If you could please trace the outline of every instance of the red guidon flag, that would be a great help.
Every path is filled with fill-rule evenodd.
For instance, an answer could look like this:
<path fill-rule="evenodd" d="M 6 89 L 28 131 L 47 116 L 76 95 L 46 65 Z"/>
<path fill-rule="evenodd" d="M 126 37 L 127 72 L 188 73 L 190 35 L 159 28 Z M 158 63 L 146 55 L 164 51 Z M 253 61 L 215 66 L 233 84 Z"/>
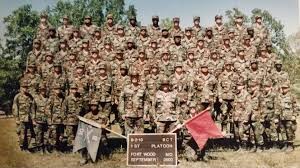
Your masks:
<path fill-rule="evenodd" d="M 212 138 L 222 138 L 223 136 L 221 132 L 217 126 L 215 124 L 210 114 L 209 109 L 206 109 L 195 116 L 186 122 L 186 125 L 185 125 L 189 132 L 192 136 L 196 142 L 200 149 L 203 149 L 208 139 Z"/>

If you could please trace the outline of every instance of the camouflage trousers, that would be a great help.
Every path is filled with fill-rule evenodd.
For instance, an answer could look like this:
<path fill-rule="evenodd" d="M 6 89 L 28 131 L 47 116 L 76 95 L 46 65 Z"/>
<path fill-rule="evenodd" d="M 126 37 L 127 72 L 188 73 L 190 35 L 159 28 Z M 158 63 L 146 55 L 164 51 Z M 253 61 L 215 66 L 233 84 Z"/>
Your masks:
<path fill-rule="evenodd" d="M 21 149 L 25 149 L 34 148 L 36 146 L 35 139 L 35 135 L 32 123 L 30 122 L 21 122 L 17 124 L 17 130 L 16 130 L 18 137 L 19 145 Z"/>
<path fill-rule="evenodd" d="M 67 141 L 67 145 L 68 147 L 72 147 L 73 146 L 77 131 L 78 125 L 66 125 L 65 128 L 65 133 L 64 135 Z"/>
<path fill-rule="evenodd" d="M 177 123 L 176 121 L 167 121 L 163 122 L 159 121 L 155 124 L 157 125 L 157 129 L 156 132 L 159 133 L 167 133 L 174 129 L 176 127 Z"/>
<path fill-rule="evenodd" d="M 281 136 L 280 140 L 289 142 L 293 142 L 295 138 L 295 133 L 297 128 L 297 124 L 296 121 L 286 120 L 282 120 L 280 123 L 280 138 Z"/>
<path fill-rule="evenodd" d="M 232 106 L 233 100 L 223 100 L 223 102 L 222 102 L 220 107 L 221 111 L 221 113 L 220 118 L 222 127 L 222 131 L 226 131 L 224 132 L 228 133 L 232 132 L 232 120 L 231 122 L 232 116 L 232 108 L 233 108 Z"/>
<path fill-rule="evenodd" d="M 264 142 L 263 139 L 264 128 L 263 124 L 259 121 L 253 121 L 251 122 L 250 133 L 250 141 L 252 144 L 259 145 L 263 145 Z"/>
<path fill-rule="evenodd" d="M 47 136 L 47 130 L 48 128 L 47 123 L 38 123 L 34 126 L 34 130 L 36 137 L 36 145 L 37 147 L 41 147 L 45 145 L 46 145 L 47 139 L 46 134 Z"/>
<path fill-rule="evenodd" d="M 47 143 L 49 145 L 53 146 L 57 146 L 61 145 L 63 139 L 64 127 L 62 124 L 52 124 L 48 126 L 48 129 L 46 137 Z"/>
<path fill-rule="evenodd" d="M 271 142 L 271 141 L 274 142 L 279 140 L 279 125 L 278 121 L 277 123 L 273 120 L 265 120 L 263 123 L 263 124 L 265 131 L 266 141 Z"/>
<path fill-rule="evenodd" d="M 250 125 L 249 123 L 245 123 L 241 121 L 234 121 L 233 123 L 234 135 L 236 142 L 247 142 L 249 140 L 250 130 Z"/>
<path fill-rule="evenodd" d="M 137 133 L 143 133 L 144 131 L 144 122 L 142 117 L 137 117 L 135 118 L 131 117 L 127 117 L 124 122 L 125 132 L 126 137 L 128 134 Z"/>

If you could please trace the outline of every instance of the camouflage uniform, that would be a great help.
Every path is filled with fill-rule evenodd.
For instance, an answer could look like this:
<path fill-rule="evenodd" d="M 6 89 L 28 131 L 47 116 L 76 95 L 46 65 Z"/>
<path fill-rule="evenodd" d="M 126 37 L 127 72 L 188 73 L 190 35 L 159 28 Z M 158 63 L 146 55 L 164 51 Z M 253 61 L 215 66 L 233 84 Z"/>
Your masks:
<path fill-rule="evenodd" d="M 26 67 L 31 64 L 35 64 L 39 66 L 44 60 L 43 60 L 44 58 L 43 57 L 41 45 L 41 41 L 37 39 L 34 39 L 33 42 L 34 45 L 39 45 L 39 48 L 33 48 L 33 50 L 29 52 L 27 56 Z"/>
<path fill-rule="evenodd" d="M 128 24 L 128 25 L 125 30 L 127 38 L 128 36 L 134 38 L 138 37 L 138 36 L 140 32 L 140 28 L 136 25 Z M 135 20 L 136 23 L 136 17 L 132 16 L 134 17 L 130 17 L 129 20 L 129 21 L 131 20 Z"/>
<path fill-rule="evenodd" d="M 34 141 L 35 143 L 35 136 L 32 123 L 32 119 L 35 118 L 35 102 L 32 96 L 26 91 L 28 88 L 28 84 L 24 82 L 25 83 L 21 83 L 21 89 L 23 89 L 23 91 L 22 91 L 16 95 L 13 102 L 12 111 L 14 116 L 16 120 L 17 128 L 17 134 L 19 138 L 19 145 L 22 150 L 27 150 L 25 149 L 31 148 L 35 146 Z"/>
<path fill-rule="evenodd" d="M 47 132 L 47 127 L 48 127 L 47 123 L 48 119 L 47 112 L 48 98 L 46 94 L 47 89 L 46 88 L 45 86 L 40 86 L 39 89 L 39 95 L 35 96 L 34 95 L 34 99 L 36 104 L 35 118 L 33 120 L 35 123 L 34 127 L 34 131 L 36 136 L 36 143 L 37 147 L 44 148 L 47 143 L 47 136 L 46 138 Z"/>
<path fill-rule="evenodd" d="M 289 149 L 293 149 L 293 143 L 295 139 L 295 132 L 297 127 L 296 118 L 299 114 L 299 108 L 296 99 L 292 93 L 288 90 L 284 92 L 284 90 L 289 89 L 290 85 L 289 82 L 286 82 L 281 85 L 281 91 L 278 95 L 278 101 L 277 105 L 278 105 L 277 109 L 280 116 L 280 140 L 286 142 L 286 144 Z"/>
<path fill-rule="evenodd" d="M 180 19 L 181 18 L 175 17 L 173 19 L 173 24 L 174 24 L 169 31 L 170 35 L 170 37 L 174 37 L 175 35 L 179 35 L 183 36 L 184 34 L 184 33 L 181 29 L 179 25 Z M 175 27 L 175 23 L 179 24 L 178 25 L 178 27 Z"/>
<path fill-rule="evenodd" d="M 102 76 L 102 74 L 97 73 L 97 77 L 90 86 L 91 88 L 90 93 L 97 98 L 99 102 L 99 109 L 100 113 L 104 116 L 104 115 L 108 118 L 110 118 L 111 110 L 112 97 L 113 89 L 113 82 L 111 76 L 107 73 L 107 69 L 105 65 L 106 64 L 100 64 L 98 71 L 105 70 L 105 71 Z"/>
<path fill-rule="evenodd" d="M 59 37 L 62 38 L 69 39 L 71 35 L 74 28 L 72 27 L 74 26 L 68 23 L 66 24 L 62 25 L 58 27 L 57 32 Z M 69 22 L 69 20 L 68 16 L 64 15 L 62 19 L 67 21 L 68 22 Z"/>
<path fill-rule="evenodd" d="M 272 81 L 268 80 L 265 80 L 263 84 L 264 85 L 264 89 L 267 88 L 269 88 L 269 90 L 263 90 L 261 96 L 262 100 L 261 104 L 261 108 L 263 116 L 263 124 L 265 129 L 266 139 L 266 143 L 268 143 L 268 145 L 272 145 L 271 143 L 277 142 L 278 140 L 279 117 L 278 110 L 275 109 L 277 101 L 276 95 L 277 96 L 272 87 Z"/>
<path fill-rule="evenodd" d="M 134 80 L 138 80 L 139 76 L 137 72 L 132 72 L 131 75 L 131 82 L 129 85 L 125 86 L 123 90 L 120 95 L 119 104 L 118 110 L 123 117 L 121 118 L 125 119 L 125 135 L 127 135 L 131 133 L 143 133 L 144 131 L 144 125 L 143 118 L 148 112 L 148 106 L 146 102 L 146 89 L 140 84 L 139 83 L 136 87 L 132 82 Z"/>
<path fill-rule="evenodd" d="M 153 115 L 157 125 L 157 128 L 156 132 L 159 133 L 167 133 L 175 128 L 179 117 L 181 114 L 180 115 L 179 101 L 177 95 L 177 91 L 172 91 L 168 90 L 167 92 L 160 90 L 156 92 L 155 99 L 151 110 L 152 114 Z M 169 87 L 170 82 L 167 78 L 163 78 L 161 81 L 161 85 L 168 85 L 165 87 Z"/>
<path fill-rule="evenodd" d="M 68 41 L 68 44 L 71 50 L 79 52 L 77 51 L 80 51 L 82 44 L 82 38 L 80 36 L 80 32 L 79 28 L 74 27 L 73 30 L 73 38 Z M 75 35 L 75 33 L 78 34 L 78 37 L 75 37 L 74 33 Z"/>
<path fill-rule="evenodd" d="M 166 49 L 164 50 L 163 50 L 161 54 L 162 54 L 162 58 L 161 59 L 158 63 L 161 75 L 162 74 L 168 76 L 172 75 L 174 71 L 174 62 L 170 60 L 170 55 L 168 50 Z"/>
<path fill-rule="evenodd" d="M 49 50 L 54 53 L 58 51 L 59 41 L 58 37 L 56 37 L 56 29 L 54 27 L 50 27 L 49 30 L 50 33 L 52 31 L 53 36 L 48 35 L 50 36 L 44 41 L 43 40 L 44 44 L 43 46 L 45 50 Z"/>
<path fill-rule="evenodd" d="M 176 62 L 179 61 L 185 61 L 186 59 L 186 48 L 180 43 L 176 44 L 175 42 L 171 45 L 170 45 L 169 49 L 171 56 L 171 60 Z M 176 38 L 180 38 L 180 42 L 182 37 L 181 35 L 182 34 L 174 34 L 174 42 Z"/>
<path fill-rule="evenodd" d="M 141 31 L 145 32 L 145 33 L 143 36 L 141 32 L 140 33 L 138 37 L 137 36 L 136 40 L 137 47 L 144 47 L 142 46 L 146 47 L 149 46 L 151 38 L 148 34 L 147 31 L 147 27 L 145 26 L 141 26 L 140 32 Z"/>
<path fill-rule="evenodd" d="M 51 150 L 55 147 L 57 150 L 61 149 L 63 136 L 64 131 L 63 120 L 65 119 L 65 115 L 62 110 L 62 106 L 63 104 L 64 98 L 62 94 L 61 87 L 58 85 L 56 85 L 52 88 L 54 89 L 56 93 L 50 96 L 48 102 L 46 110 L 48 129 L 46 137 L 47 141 L 47 150 Z"/>
<path fill-rule="evenodd" d="M 193 36 L 197 38 L 198 37 L 202 36 L 203 34 L 203 30 L 204 28 L 200 26 L 200 17 L 198 16 L 194 16 L 193 18 L 194 26 L 192 28 L 193 32 Z M 199 24 L 195 24 L 195 22 L 199 22 Z"/>
<path fill-rule="evenodd" d="M 90 39 L 93 35 L 94 32 L 97 27 L 98 26 L 94 25 L 91 23 L 90 25 L 85 24 L 80 27 L 80 32 L 82 36 L 88 39 Z M 85 19 L 90 19 L 91 21 L 92 22 L 91 18 L 92 20 L 91 16 L 85 16 Z"/>
<path fill-rule="evenodd" d="M 192 29 L 191 27 L 187 27 L 185 30 L 185 35 L 183 39 L 182 40 L 182 45 L 187 49 L 193 48 L 197 45 L 196 44 L 197 39 L 196 38 L 192 36 Z"/>
<path fill-rule="evenodd" d="M 65 117 L 64 120 L 65 129 L 65 133 L 64 135 L 67 140 L 67 144 L 70 148 L 72 146 L 74 141 L 77 130 L 78 120 L 78 115 L 82 116 L 84 113 L 84 107 L 83 100 L 80 94 L 79 96 L 77 90 L 77 85 L 75 84 L 73 84 L 69 87 L 72 89 L 76 89 L 76 93 L 71 93 L 67 96 L 63 102 L 62 107 L 62 112 L 63 112 Z"/>
<path fill-rule="evenodd" d="M 216 22 L 219 20 L 223 21 L 222 20 L 223 17 L 220 15 L 216 15 L 215 18 L 216 23 L 213 27 L 213 32 L 214 36 L 218 41 L 222 40 L 222 37 L 227 33 L 227 29 L 223 23 L 222 22 L 218 23 Z"/>
<path fill-rule="evenodd" d="M 255 152 L 257 148 L 262 149 L 262 145 L 264 144 L 263 137 L 264 130 L 263 121 L 264 121 L 261 106 L 262 100 L 261 93 L 259 89 L 260 87 L 259 83 L 255 80 L 254 81 L 250 81 L 249 86 L 249 92 L 251 96 L 250 99 L 251 108 L 250 117 L 250 122 L 251 126 L 250 131 L 251 131 L 250 136 L 250 143 L 253 145 L 255 145 L 253 149 Z"/>
<path fill-rule="evenodd" d="M 43 62 L 40 66 L 39 68 L 38 66 L 38 71 L 42 79 L 42 80 L 46 81 L 49 77 L 50 75 L 53 71 L 54 66 L 53 61 L 53 57 L 54 57 L 52 53 L 50 52 L 48 52 L 44 55 L 46 55 L 46 59 L 45 62 Z M 51 61 L 47 61 L 47 57 L 49 57 L 49 60 L 51 56 Z"/>
<path fill-rule="evenodd" d="M 31 64 L 26 68 L 28 68 L 26 73 L 24 75 L 20 80 L 20 83 L 25 82 L 29 85 L 29 90 L 28 92 L 33 96 L 37 94 L 38 86 L 41 81 L 41 77 L 36 71 L 36 66 L 35 64 Z"/>
<path fill-rule="evenodd" d="M 157 27 L 153 26 L 153 24 L 148 27 L 148 32 L 150 37 L 155 38 L 156 36 L 156 38 L 160 36 L 161 30 L 158 24 Z M 159 19 L 159 16 L 152 16 L 152 21 L 155 20 L 157 20 L 158 23 Z"/>
<path fill-rule="evenodd" d="M 247 102 L 250 102 L 251 98 L 250 94 L 247 91 L 247 89 L 244 81 L 239 81 L 237 84 L 237 92 L 235 95 L 233 105 L 233 110 L 232 115 L 233 121 L 234 133 L 235 141 L 239 143 L 240 143 L 241 147 L 245 148 L 248 142 L 250 134 L 250 124 L 249 119 L 251 111 L 251 104 Z"/>
<path fill-rule="evenodd" d="M 117 24 L 116 26 L 113 22 L 112 24 L 113 25 L 111 25 L 106 22 L 103 27 L 102 30 L 102 31 L 104 35 L 104 36 L 108 37 L 112 37 L 116 34 Z M 113 20 L 113 16 L 112 14 L 108 14 L 106 18 L 107 20 L 109 19 Z"/>

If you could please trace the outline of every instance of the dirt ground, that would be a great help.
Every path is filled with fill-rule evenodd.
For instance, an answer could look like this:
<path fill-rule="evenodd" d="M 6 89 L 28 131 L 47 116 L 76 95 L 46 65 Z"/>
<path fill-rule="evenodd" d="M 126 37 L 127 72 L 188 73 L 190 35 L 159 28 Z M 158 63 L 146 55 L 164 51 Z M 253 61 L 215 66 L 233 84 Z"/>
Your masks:
<path fill-rule="evenodd" d="M 238 152 L 229 150 L 224 151 L 208 152 L 210 159 L 206 162 L 201 161 L 195 162 L 188 162 L 180 159 L 178 167 L 200 168 L 300 168 L 300 127 L 297 130 L 297 137 L 295 152 L 289 153 L 270 151 L 265 151 L 261 153 Z M 57 153 L 47 154 L 21 152 L 17 145 L 17 137 L 15 133 L 15 125 L 14 121 L 11 117 L 10 119 L 0 119 L 0 168 L 79 168 L 80 155 L 72 153 L 68 154 Z M 113 168 L 126 167 L 126 153 L 125 152 L 118 152 L 113 154 L 111 160 L 102 160 L 95 164 L 90 163 L 82 167 L 87 168 L 100 168 L 98 167 Z M 300 123 L 299 119 L 297 123 Z"/>

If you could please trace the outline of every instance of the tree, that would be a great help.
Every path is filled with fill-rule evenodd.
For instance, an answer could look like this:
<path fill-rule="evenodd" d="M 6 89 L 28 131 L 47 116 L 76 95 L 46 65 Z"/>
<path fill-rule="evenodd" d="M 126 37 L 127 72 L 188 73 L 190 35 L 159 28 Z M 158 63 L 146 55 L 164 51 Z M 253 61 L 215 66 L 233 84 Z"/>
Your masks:
<path fill-rule="evenodd" d="M 171 19 L 169 18 L 165 18 L 161 20 L 160 27 L 167 28 L 167 29 L 171 29 L 173 25 L 173 23 Z"/>

